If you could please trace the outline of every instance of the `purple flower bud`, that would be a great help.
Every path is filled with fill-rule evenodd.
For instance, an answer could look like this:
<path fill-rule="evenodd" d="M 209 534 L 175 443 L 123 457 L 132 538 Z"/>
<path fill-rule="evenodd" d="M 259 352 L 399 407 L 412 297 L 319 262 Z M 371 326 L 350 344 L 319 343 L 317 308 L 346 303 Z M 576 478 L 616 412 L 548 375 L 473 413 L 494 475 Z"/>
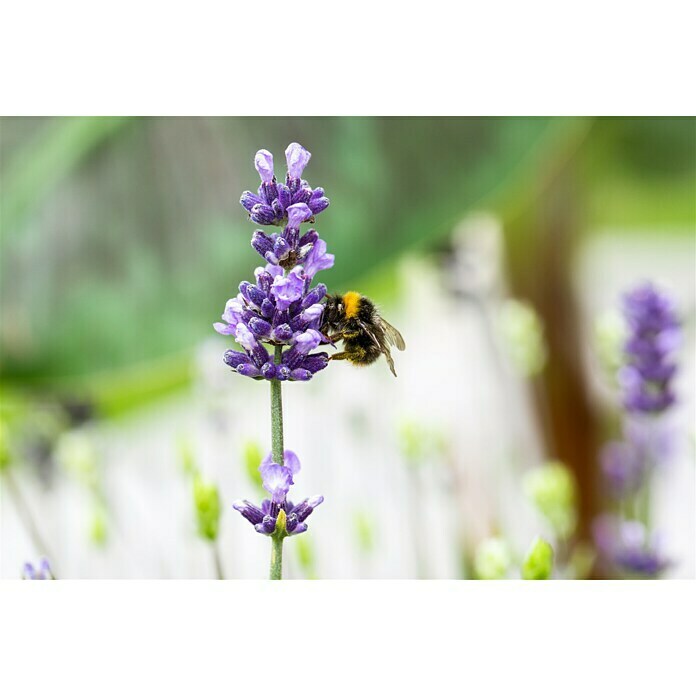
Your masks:
<path fill-rule="evenodd" d="M 284 260 L 289 254 L 291 249 L 290 246 L 284 237 L 280 236 L 276 239 L 274 246 L 273 252 L 277 259 L 280 261 Z"/>
<path fill-rule="evenodd" d="M 255 194 L 249 191 L 244 191 L 240 198 L 240 203 L 246 210 L 250 212 L 255 205 L 262 204 L 261 198 Z"/>
<path fill-rule="evenodd" d="M 292 203 L 296 205 L 299 204 L 306 204 L 310 201 L 312 192 L 311 188 L 306 187 L 302 186 L 293 195 L 292 199 Z M 311 214 L 311 208 L 310 211 Z"/>
<path fill-rule="evenodd" d="M 316 242 L 319 237 L 318 232 L 314 229 L 309 229 L 299 240 L 299 246 L 303 247 L 307 245 L 312 245 Z"/>
<path fill-rule="evenodd" d="M 275 181 L 268 183 L 265 182 L 261 184 L 261 189 L 264 199 L 267 204 L 273 207 L 273 203 L 277 200 L 278 191 L 277 190 L 277 185 Z"/>
<path fill-rule="evenodd" d="M 301 368 L 297 368 L 290 371 L 290 379 L 294 381 L 307 381 L 311 379 L 314 374 L 308 370 Z"/>
<path fill-rule="evenodd" d="M 247 500 L 237 500 L 232 503 L 232 508 L 238 511 L 250 522 L 255 525 L 261 523 L 263 520 L 264 516 L 261 510 Z"/>
<path fill-rule="evenodd" d="M 294 346 L 300 354 L 305 355 L 318 346 L 321 341 L 321 334 L 317 331 L 309 328 L 308 330 L 296 336 L 294 340 Z"/>
<path fill-rule="evenodd" d="M 308 206 L 314 215 L 316 215 L 320 213 L 327 208 L 330 204 L 329 198 L 325 197 L 320 197 L 322 198 L 312 199 L 309 201 Z"/>
<path fill-rule="evenodd" d="M 264 378 L 268 380 L 274 379 L 276 372 L 276 367 L 272 362 L 267 362 L 261 367 L 261 372 Z"/>
<path fill-rule="evenodd" d="M 273 240 L 261 230 L 257 230 L 252 234 L 251 245 L 264 259 L 267 253 L 273 249 Z"/>
<path fill-rule="evenodd" d="M 324 305 L 318 303 L 311 306 L 299 314 L 293 321 L 293 327 L 297 332 L 307 328 L 318 328 L 324 309 Z"/>
<path fill-rule="evenodd" d="M 254 525 L 257 532 L 268 535 L 272 534 L 275 530 L 276 522 L 276 518 L 269 515 L 267 515 L 260 524 Z"/>
<path fill-rule="evenodd" d="M 286 323 L 278 325 L 273 329 L 272 336 L 273 340 L 280 342 L 287 342 L 292 338 L 293 332 L 290 326 Z"/>
<path fill-rule="evenodd" d="M 315 200 L 324 196 L 324 189 L 321 187 L 317 187 L 312 191 L 311 200 Z"/>
<path fill-rule="evenodd" d="M 328 358 L 328 354 L 324 352 L 320 352 L 305 356 L 301 361 L 301 367 L 308 370 L 314 374 L 315 373 L 327 367 L 329 361 Z"/>
<path fill-rule="evenodd" d="M 244 353 L 237 351 L 231 350 L 227 350 L 224 355 L 223 359 L 226 364 L 233 369 L 237 369 L 239 365 L 244 364 L 250 364 L 250 359 L 248 355 Z"/>
<path fill-rule="evenodd" d="M 289 189 L 286 185 L 282 184 L 278 184 L 277 188 L 278 194 L 278 201 L 284 213 L 292 201 L 292 195 Z"/>
<path fill-rule="evenodd" d="M 260 308 L 263 302 L 267 297 L 265 293 L 258 287 L 254 285 L 249 285 L 246 290 L 246 295 L 250 302 L 254 304 Z"/>
<path fill-rule="evenodd" d="M 301 223 L 310 218 L 312 214 L 308 206 L 304 203 L 296 203 L 287 207 L 288 223 L 288 227 L 295 229 L 299 229 Z"/>
<path fill-rule="evenodd" d="M 260 308 L 261 312 L 264 317 L 268 318 L 272 317 L 275 312 L 275 307 L 271 301 L 267 298 L 263 300 Z"/>
<path fill-rule="evenodd" d="M 270 291 L 273 280 L 273 276 L 267 271 L 262 267 L 257 267 L 254 272 L 257 282 L 257 286 L 266 296 Z"/>
<path fill-rule="evenodd" d="M 258 317 L 254 317 L 249 320 L 249 327 L 256 336 L 260 338 L 265 338 L 269 337 L 271 332 L 272 328 L 270 323 Z"/>
<path fill-rule="evenodd" d="M 274 177 L 273 155 L 267 150 L 263 149 L 256 152 L 254 163 L 263 183 L 268 183 L 272 181 Z"/>
<path fill-rule="evenodd" d="M 286 148 L 285 152 L 287 164 L 288 175 L 293 178 L 301 178 L 303 171 L 307 165 L 311 157 L 311 153 L 304 148 L 299 143 L 293 142 Z"/>
<path fill-rule="evenodd" d="M 250 219 L 257 224 L 266 225 L 272 224 L 275 220 L 275 214 L 271 206 L 263 204 L 256 204 L 250 212 Z"/>
<path fill-rule="evenodd" d="M 305 297 L 302 302 L 302 308 L 305 309 L 313 304 L 320 302 L 326 294 L 327 290 L 326 286 L 322 283 L 319 283 L 316 287 L 309 291 Z"/>
<path fill-rule="evenodd" d="M 286 365 L 278 365 L 277 368 L 276 378 L 280 381 L 284 381 L 288 379 L 290 374 L 290 368 Z"/>
<path fill-rule="evenodd" d="M 260 370 L 256 366 L 251 363 L 243 363 L 238 365 L 236 369 L 239 374 L 247 377 L 256 378 L 260 376 Z"/>
<path fill-rule="evenodd" d="M 302 297 L 304 286 L 304 280 L 297 269 L 293 269 L 288 275 L 284 277 L 279 275 L 275 277 L 271 291 L 276 301 L 276 307 L 281 310 L 286 309 L 294 302 L 298 300 Z"/>

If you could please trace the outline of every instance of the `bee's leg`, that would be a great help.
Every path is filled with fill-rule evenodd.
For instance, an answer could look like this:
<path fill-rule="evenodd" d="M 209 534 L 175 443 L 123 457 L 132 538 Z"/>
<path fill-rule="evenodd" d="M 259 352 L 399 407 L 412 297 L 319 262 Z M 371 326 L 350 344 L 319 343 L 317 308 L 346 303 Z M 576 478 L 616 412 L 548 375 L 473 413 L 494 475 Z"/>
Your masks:
<path fill-rule="evenodd" d="M 344 360 L 349 359 L 349 353 L 345 351 L 341 351 L 343 352 L 336 353 L 330 356 L 329 355 L 329 360 Z"/>
<path fill-rule="evenodd" d="M 359 333 L 353 332 L 348 332 L 344 331 L 342 332 L 328 336 L 329 340 L 333 343 L 340 341 L 344 341 L 352 339 L 357 337 Z"/>

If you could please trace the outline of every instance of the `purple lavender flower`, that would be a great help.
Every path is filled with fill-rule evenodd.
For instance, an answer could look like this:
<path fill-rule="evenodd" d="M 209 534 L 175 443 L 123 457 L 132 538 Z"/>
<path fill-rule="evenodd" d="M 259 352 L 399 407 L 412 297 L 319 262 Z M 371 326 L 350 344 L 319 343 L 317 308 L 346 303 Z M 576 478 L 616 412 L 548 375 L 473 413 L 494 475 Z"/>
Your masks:
<path fill-rule="evenodd" d="M 300 177 L 311 156 L 300 144 L 292 143 L 287 149 L 288 174 L 285 185 L 277 183 L 274 176 L 273 157 L 269 151 L 259 150 L 254 162 L 262 181 L 258 195 L 245 191 L 241 203 L 250 213 L 251 219 L 261 224 L 286 224 L 282 232 L 268 234 L 261 230 L 253 232 L 251 243 L 266 263 L 255 270 L 256 283 L 241 282 L 238 296 L 228 300 L 221 321 L 213 325 L 218 334 L 234 336 L 244 351 L 228 350 L 224 356 L 224 362 L 239 374 L 256 379 L 306 381 L 328 365 L 328 356 L 326 352 L 310 353 L 320 345 L 329 343 L 328 339 L 320 333 L 324 307 L 321 301 L 326 294 L 326 285 L 311 286 L 316 273 L 333 267 L 334 255 L 326 253 L 326 244 L 313 228 L 301 235 L 301 226 L 329 204 L 321 189 L 312 190 Z M 263 344 L 288 347 L 277 364 Z"/>
<path fill-rule="evenodd" d="M 310 153 L 298 143 L 291 143 L 286 150 L 287 174 L 284 184 L 278 183 L 274 175 L 273 156 L 266 150 L 257 151 L 255 158 L 255 166 L 261 178 L 261 184 L 256 194 L 246 190 L 241 196 L 240 203 L 249 213 L 251 220 L 257 224 L 282 226 L 291 217 L 290 209 L 297 204 L 305 204 L 309 213 L 300 222 L 313 221 L 314 216 L 326 209 L 330 200 L 325 196 L 322 188 L 313 189 L 301 176 L 311 157 Z"/>
<path fill-rule="evenodd" d="M 294 478 L 299 472 L 301 467 L 299 459 L 295 453 L 290 450 L 284 450 L 284 462 L 280 464 L 273 462 L 270 454 L 264 459 L 259 468 L 262 478 L 263 486 L 271 495 L 271 499 L 263 499 L 260 508 L 247 500 L 238 500 L 233 503 L 233 508 L 242 514 L 255 528 L 257 532 L 270 536 L 275 532 L 278 515 L 282 509 L 286 516 L 286 532 L 290 535 L 300 534 L 307 530 L 306 520 L 316 507 L 324 501 L 323 495 L 307 498 L 296 505 L 286 498 L 294 482 Z"/>
<path fill-rule="evenodd" d="M 37 569 L 30 563 L 25 563 L 23 569 L 23 579 L 28 580 L 51 580 L 55 579 L 50 567 L 49 561 L 45 558 L 42 558 Z"/>
<path fill-rule="evenodd" d="M 671 383 L 677 368 L 673 356 L 680 343 L 680 333 L 679 322 L 671 299 L 665 294 L 660 292 L 650 283 L 645 283 L 626 295 L 624 299 L 624 313 L 630 332 L 624 347 L 626 363 L 619 373 L 619 382 L 622 388 L 624 407 L 631 413 L 643 413 L 652 414 L 661 413 L 674 403 L 675 399 Z"/>
<path fill-rule="evenodd" d="M 640 449 L 631 442 L 616 441 L 608 443 L 603 447 L 600 456 L 601 469 L 611 495 L 618 500 L 634 494 L 642 485 L 646 471 L 645 461 Z"/>
<path fill-rule="evenodd" d="M 613 515 L 603 515 L 596 519 L 593 528 L 595 543 L 602 559 L 609 567 L 620 574 L 645 577 L 656 577 L 668 567 L 669 563 L 662 553 L 660 536 L 654 533 L 650 535 L 643 523 L 633 520 L 625 520 Z"/>

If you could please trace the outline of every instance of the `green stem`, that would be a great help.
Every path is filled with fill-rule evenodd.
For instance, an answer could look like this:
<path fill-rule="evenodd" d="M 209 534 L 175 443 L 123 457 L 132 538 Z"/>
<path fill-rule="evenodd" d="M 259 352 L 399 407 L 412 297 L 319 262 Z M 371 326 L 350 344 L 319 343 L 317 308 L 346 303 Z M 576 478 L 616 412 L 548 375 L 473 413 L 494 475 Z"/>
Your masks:
<path fill-rule="evenodd" d="M 281 386 L 282 382 L 274 378 L 271 382 L 271 416 L 272 438 L 272 458 L 275 463 L 280 464 L 284 464 L 283 427 L 282 398 Z M 275 364 L 279 364 L 281 360 L 283 350 L 281 345 L 275 346 Z"/>
<path fill-rule="evenodd" d="M 212 541 L 212 549 L 214 561 L 216 576 L 217 580 L 225 580 L 222 564 L 219 546 L 217 541 Z"/>
<path fill-rule="evenodd" d="M 278 464 L 284 464 L 283 423 L 282 400 L 281 382 L 274 378 L 271 382 L 271 418 L 272 440 L 272 460 Z M 272 544 L 270 570 L 270 580 L 282 580 L 282 561 L 283 539 L 285 535 L 285 525 L 283 519 L 282 530 L 276 529 L 271 538 Z M 281 345 L 276 345 L 274 359 L 275 364 L 280 364 L 283 350 Z"/>
<path fill-rule="evenodd" d="M 284 536 L 276 533 L 275 532 L 271 538 L 272 546 L 270 568 L 270 580 L 282 580 L 282 560 L 283 542 Z"/>

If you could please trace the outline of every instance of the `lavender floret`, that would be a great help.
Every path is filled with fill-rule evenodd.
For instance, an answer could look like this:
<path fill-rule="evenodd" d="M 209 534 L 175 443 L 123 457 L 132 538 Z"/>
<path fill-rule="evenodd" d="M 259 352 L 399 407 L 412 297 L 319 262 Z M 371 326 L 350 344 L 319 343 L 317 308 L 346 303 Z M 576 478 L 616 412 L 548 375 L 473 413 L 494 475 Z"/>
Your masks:
<path fill-rule="evenodd" d="M 268 491 L 271 497 L 263 500 L 260 508 L 247 500 L 238 500 L 233 503 L 233 508 L 252 524 L 259 533 L 269 536 L 275 532 L 279 512 L 283 510 L 286 518 L 285 525 L 287 534 L 296 535 L 305 532 L 308 527 L 305 521 L 310 515 L 324 500 L 323 495 L 305 499 L 295 506 L 287 497 L 295 477 L 301 470 L 300 460 L 292 450 L 284 450 L 284 462 L 280 464 L 273 462 L 270 454 L 264 459 L 259 468 L 264 489 Z"/>

